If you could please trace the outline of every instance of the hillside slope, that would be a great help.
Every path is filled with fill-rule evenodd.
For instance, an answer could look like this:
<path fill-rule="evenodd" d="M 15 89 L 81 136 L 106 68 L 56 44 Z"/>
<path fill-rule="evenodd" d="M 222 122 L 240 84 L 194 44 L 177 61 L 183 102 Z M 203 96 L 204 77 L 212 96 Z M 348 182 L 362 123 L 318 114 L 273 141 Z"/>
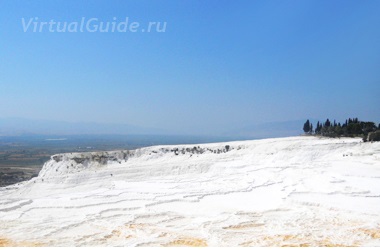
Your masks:
<path fill-rule="evenodd" d="M 55 155 L 45 164 L 38 177 L 29 181 L 0 189 L 0 246 L 214 246 L 380 246 L 380 143 L 361 143 L 361 139 L 333 139 L 310 137 L 290 137 L 286 138 L 195 145 L 155 146 L 136 150 L 90 153 L 78 153 Z"/>

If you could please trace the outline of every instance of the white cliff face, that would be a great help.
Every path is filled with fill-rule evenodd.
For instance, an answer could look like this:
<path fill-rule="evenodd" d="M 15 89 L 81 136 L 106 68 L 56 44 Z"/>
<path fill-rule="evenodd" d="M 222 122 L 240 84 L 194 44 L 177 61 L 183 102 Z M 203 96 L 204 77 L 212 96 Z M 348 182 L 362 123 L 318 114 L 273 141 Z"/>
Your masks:
<path fill-rule="evenodd" d="M 287 138 L 196 145 L 158 146 L 129 151 L 121 151 L 94 153 L 79 153 L 56 155 L 45 164 L 38 177 L 29 181 L 0 189 L 0 245 L 86 246 L 289 246 L 380 246 L 380 143 L 361 143 L 359 139 L 331 139 L 311 137 L 291 137 Z"/>

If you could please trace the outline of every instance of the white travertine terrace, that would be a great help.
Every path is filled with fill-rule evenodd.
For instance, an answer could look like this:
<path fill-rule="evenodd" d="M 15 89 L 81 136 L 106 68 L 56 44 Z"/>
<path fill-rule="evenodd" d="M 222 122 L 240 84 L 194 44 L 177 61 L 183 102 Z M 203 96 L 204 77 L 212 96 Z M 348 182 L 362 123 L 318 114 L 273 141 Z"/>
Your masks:
<path fill-rule="evenodd" d="M 306 136 L 248 141 L 192 145 L 157 146 L 128 151 L 62 154 L 53 156 L 44 166 L 37 178 L 0 189 L 0 246 L 191 246 L 380 246 L 380 143 L 363 143 L 357 138 L 328 139 Z"/>

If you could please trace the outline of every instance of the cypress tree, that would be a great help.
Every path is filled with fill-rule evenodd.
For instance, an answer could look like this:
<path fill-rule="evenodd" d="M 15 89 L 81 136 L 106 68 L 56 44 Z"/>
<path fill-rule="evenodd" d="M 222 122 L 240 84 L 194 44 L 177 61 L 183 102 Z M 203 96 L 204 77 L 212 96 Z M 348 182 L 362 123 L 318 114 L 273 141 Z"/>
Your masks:
<path fill-rule="evenodd" d="M 304 125 L 303 128 L 304 132 L 307 133 L 310 131 L 310 124 L 309 120 L 307 120 Z"/>
<path fill-rule="evenodd" d="M 315 133 L 318 134 L 320 130 L 320 124 L 318 120 L 315 130 Z"/>
<path fill-rule="evenodd" d="M 324 125 L 326 127 L 330 127 L 331 123 L 329 120 L 330 119 L 327 119 Z"/>

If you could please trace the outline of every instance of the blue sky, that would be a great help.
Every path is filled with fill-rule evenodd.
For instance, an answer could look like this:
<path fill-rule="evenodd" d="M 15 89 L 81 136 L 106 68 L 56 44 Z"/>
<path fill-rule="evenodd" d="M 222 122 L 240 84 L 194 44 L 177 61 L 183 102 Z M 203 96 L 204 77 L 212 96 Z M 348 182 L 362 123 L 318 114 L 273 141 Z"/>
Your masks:
<path fill-rule="evenodd" d="M 139 126 L 172 129 L 177 132 L 197 134 L 231 130 L 262 122 L 285 121 L 313 118 L 343 120 L 348 117 L 353 117 L 380 122 L 380 0 L 308 1 L 194 1 L 36 1 L 0 0 L 0 117 L 17 117 L 75 122 L 127 123 Z M 152 21 L 167 22 L 166 32 L 91 33 L 23 32 L 21 20 L 35 17 L 42 21 L 54 20 L 64 22 L 80 21 L 82 17 L 110 21 L 115 17 L 121 21 L 126 17 L 143 25 Z"/>

